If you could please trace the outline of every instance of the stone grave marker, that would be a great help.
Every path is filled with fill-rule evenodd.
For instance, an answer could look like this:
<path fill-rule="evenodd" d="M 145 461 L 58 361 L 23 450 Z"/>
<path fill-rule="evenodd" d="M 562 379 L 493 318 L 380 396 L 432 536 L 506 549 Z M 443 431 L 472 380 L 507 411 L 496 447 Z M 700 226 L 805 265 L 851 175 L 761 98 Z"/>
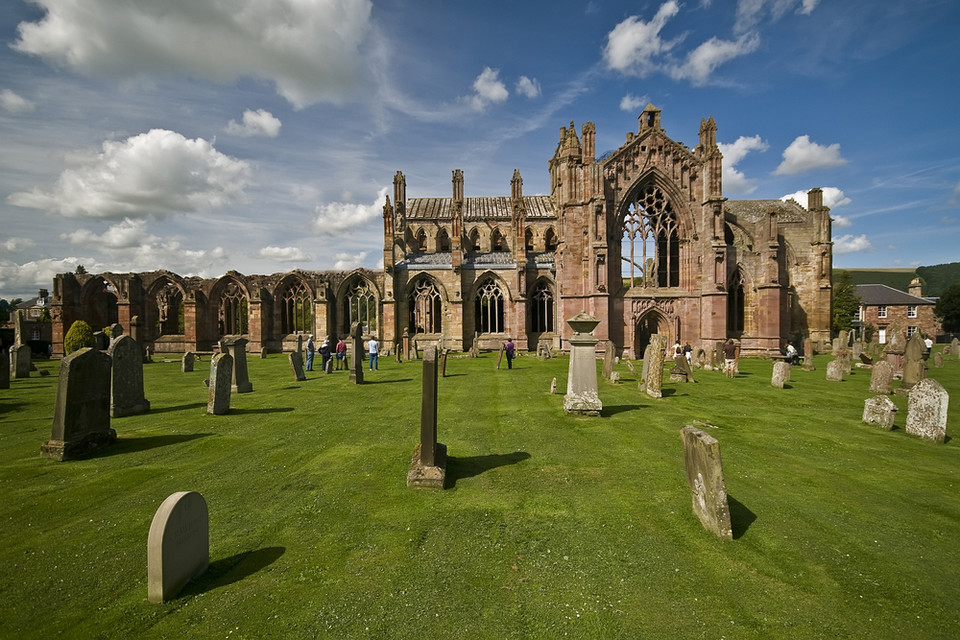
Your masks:
<path fill-rule="evenodd" d="M 288 354 L 289 362 L 293 373 L 297 381 L 305 381 L 306 379 L 301 353 L 298 351 L 294 351 Z"/>
<path fill-rule="evenodd" d="M 356 384 L 363 384 L 364 380 L 363 373 L 363 353 L 362 324 L 358 322 L 354 322 L 351 327 L 351 365 L 348 370 L 349 372 L 349 382 Z"/>
<path fill-rule="evenodd" d="M 440 376 L 445 378 L 446 374 L 446 368 L 449 350 L 450 349 L 443 349 L 441 356 L 440 365 Z"/>
<path fill-rule="evenodd" d="M 110 356 L 96 349 L 84 347 L 68 355 L 61 360 L 59 377 L 50 439 L 41 446 L 41 457 L 63 460 L 74 459 L 106 447 L 116 440 L 116 432 L 110 426 L 110 373 L 112 361 Z"/>
<path fill-rule="evenodd" d="M 232 377 L 232 391 L 239 393 L 248 393 L 253 391 L 253 386 L 248 376 L 248 372 L 246 354 L 246 347 L 248 340 L 242 337 L 230 335 L 232 336 L 224 336 L 221 342 L 221 352 L 225 352 L 231 356 L 233 368 Z"/>
<path fill-rule="evenodd" d="M 266 359 L 268 354 L 268 350 L 267 347 L 262 347 L 259 353 L 260 358 L 262 359 Z M 251 390 L 252 392 L 252 387 Z"/>
<path fill-rule="evenodd" d="M 196 357 L 192 352 L 186 352 L 182 358 L 181 365 L 181 370 L 185 373 L 194 371 L 194 368 Z"/>
<path fill-rule="evenodd" d="M 602 374 L 605 379 L 610 380 L 614 369 L 616 354 L 615 346 L 612 340 L 606 340 L 603 363 Z"/>
<path fill-rule="evenodd" d="M 14 327 L 14 340 L 13 345 L 18 346 L 24 344 L 24 337 L 25 333 L 24 331 L 25 311 L 22 309 L 17 309 L 13 311 L 11 320 L 12 320 Z"/>
<path fill-rule="evenodd" d="M 906 336 L 903 330 L 895 326 L 889 333 L 889 340 L 884 349 L 884 355 L 893 367 L 894 375 L 902 373 L 904 364 L 904 355 L 906 344 Z"/>
<path fill-rule="evenodd" d="M 952 354 L 956 355 L 957 358 L 960 359 L 960 339 L 954 337 L 951 341 L 950 345 Z"/>
<path fill-rule="evenodd" d="M 870 384 L 869 388 L 870 392 L 878 394 L 890 394 L 892 390 L 893 374 L 893 367 L 887 360 L 882 360 L 875 363 L 872 368 Z"/>
<path fill-rule="evenodd" d="M 574 332 L 569 341 L 571 352 L 568 369 L 567 392 L 564 398 L 564 410 L 568 413 L 590 416 L 599 416 L 602 409 L 602 403 L 598 395 L 595 347 L 598 341 L 591 333 L 599 323 L 599 320 L 583 312 L 566 321 Z"/>
<path fill-rule="evenodd" d="M 719 443 L 716 439 L 699 429 L 688 425 L 681 428 L 686 477 L 691 493 L 693 510 L 705 528 L 722 539 L 733 540 L 733 535 L 729 507 L 723 474 Z"/>
<path fill-rule="evenodd" d="M 816 370 L 814 362 L 814 352 L 812 340 L 809 337 L 804 339 L 803 344 L 803 359 L 802 368 L 806 371 L 814 371 Z"/>
<path fill-rule="evenodd" d="M 664 361 L 664 353 L 667 343 L 666 337 L 655 333 L 651 338 L 649 362 L 644 383 L 644 388 L 649 397 L 662 398 L 662 388 Z M 644 364 L 647 368 L 646 360 Z"/>
<path fill-rule="evenodd" d="M 687 361 L 685 357 L 681 355 L 673 360 L 673 366 L 670 372 L 670 380 L 673 382 L 682 382 L 686 383 L 690 382 L 694 382 L 693 373 L 690 365 Z"/>
<path fill-rule="evenodd" d="M 860 341 L 854 341 L 852 347 L 852 356 L 854 360 L 860 358 L 863 353 L 863 343 Z"/>
<path fill-rule="evenodd" d="M 863 352 L 861 352 L 859 356 L 860 361 L 865 365 L 870 366 L 874 364 L 873 358 Z"/>
<path fill-rule="evenodd" d="M 333 363 L 335 358 L 331 357 L 329 360 L 328 358 L 325 369 L 325 374 L 329 375 L 332 374 L 333 370 Z"/>
<path fill-rule="evenodd" d="M 109 336 L 102 331 L 95 331 L 93 334 L 97 350 L 106 351 L 109 347 Z"/>
<path fill-rule="evenodd" d="M 703 369 L 708 368 L 709 364 L 706 351 L 702 346 L 698 346 L 694 349 L 693 360 L 694 364 L 696 368 Z"/>
<path fill-rule="evenodd" d="M 232 378 L 234 366 L 232 356 L 228 353 L 221 353 L 211 357 L 207 413 L 214 415 L 223 415 L 229 410 L 232 387 Z"/>
<path fill-rule="evenodd" d="M 935 352 L 933 359 L 935 368 L 943 368 L 943 357 L 941 352 Z"/>
<path fill-rule="evenodd" d="M 777 388 L 783 389 L 785 383 L 790 381 L 791 369 L 791 365 L 786 362 L 779 361 L 774 363 L 773 368 L 771 384 Z"/>
<path fill-rule="evenodd" d="M 444 489 L 447 452 L 445 446 L 437 441 L 438 372 L 436 347 L 431 346 L 424 349 L 422 371 L 420 442 L 415 448 L 410 464 L 407 477 L 407 486 Z"/>
<path fill-rule="evenodd" d="M 952 354 L 951 353 L 951 345 L 949 344 L 945 344 L 941 352 L 944 356 Z"/>
<path fill-rule="evenodd" d="M 109 326 L 109 339 L 111 342 L 116 339 L 123 335 L 123 327 L 118 323 L 114 323 Z"/>
<path fill-rule="evenodd" d="M 835 359 L 828 363 L 826 374 L 826 381 L 843 381 L 845 368 L 842 361 Z"/>
<path fill-rule="evenodd" d="M 7 353 L 0 346 L 0 389 L 10 389 L 11 368 L 11 364 Z"/>
<path fill-rule="evenodd" d="M 496 366 L 496 370 L 500 370 L 501 363 L 505 353 L 505 345 L 501 344 L 498 357 Z"/>
<path fill-rule="evenodd" d="M 638 384 L 638 389 L 645 392 L 646 386 L 646 379 L 648 375 L 653 345 L 648 343 L 644 350 L 642 359 L 641 372 Z"/>
<path fill-rule="evenodd" d="M 9 362 L 7 369 L 9 375 L 16 379 L 29 378 L 32 364 L 31 346 L 24 344 L 16 345 L 10 347 Z"/>
<path fill-rule="evenodd" d="M 121 335 L 112 341 L 107 353 L 112 358 L 111 381 L 111 416 L 115 418 L 148 412 L 150 408 L 150 402 L 144 397 L 142 349 L 130 336 Z"/>
<path fill-rule="evenodd" d="M 552 380 L 550 388 L 550 394 L 556 394 L 557 383 L 557 379 L 555 376 Z"/>
<path fill-rule="evenodd" d="M 906 432 L 934 442 L 943 443 L 946 437 L 946 427 L 949 397 L 947 392 L 939 382 L 931 378 L 925 378 L 916 383 L 908 393 L 908 408 L 906 424 Z"/>
<path fill-rule="evenodd" d="M 187 491 L 171 494 L 159 507 L 152 521 L 148 536 L 147 549 L 148 575 L 148 600 L 152 603 L 162 603 L 172 600 L 189 581 L 205 572 L 209 566 L 209 517 L 206 501 L 198 492 Z"/>
<path fill-rule="evenodd" d="M 925 347 L 923 340 L 920 336 L 919 332 L 914 332 L 907 342 L 904 354 L 903 376 L 900 388 L 907 391 L 920 381 L 926 377 L 926 364 L 923 358 Z"/>
<path fill-rule="evenodd" d="M 841 363 L 845 376 L 849 376 L 852 372 L 852 351 L 848 348 L 842 348 L 835 353 L 835 360 Z"/>
<path fill-rule="evenodd" d="M 635 376 L 637 372 L 633 364 L 630 360 L 625 360 L 626 365 L 630 372 Z"/>
<path fill-rule="evenodd" d="M 865 404 L 862 419 L 863 422 L 877 427 L 883 430 L 889 431 L 893 428 L 897 407 L 890 398 L 885 395 L 877 395 L 864 401 Z"/>

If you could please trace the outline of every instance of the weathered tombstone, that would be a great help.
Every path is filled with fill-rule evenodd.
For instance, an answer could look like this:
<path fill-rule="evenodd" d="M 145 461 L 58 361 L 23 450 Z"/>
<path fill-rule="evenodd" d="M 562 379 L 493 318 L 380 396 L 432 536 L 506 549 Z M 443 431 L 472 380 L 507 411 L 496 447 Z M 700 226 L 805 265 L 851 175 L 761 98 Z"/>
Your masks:
<path fill-rule="evenodd" d="M 301 363 L 303 359 L 303 335 L 298 333 L 297 337 L 296 348 L 296 352 L 300 355 Z"/>
<path fill-rule="evenodd" d="M 11 367 L 9 358 L 6 352 L 0 346 L 0 389 L 9 389 L 10 387 Z"/>
<path fill-rule="evenodd" d="M 325 374 L 329 375 L 332 374 L 333 370 L 333 366 L 334 358 L 330 357 L 332 358 L 328 359 L 325 368 Z"/>
<path fill-rule="evenodd" d="M 7 369 L 9 375 L 16 379 L 29 378 L 32 362 L 31 346 L 24 344 L 16 345 L 10 347 L 10 360 Z"/>
<path fill-rule="evenodd" d="M 686 476 L 688 485 L 691 491 L 693 510 L 705 528 L 721 538 L 731 540 L 733 536 L 729 507 L 723 474 L 719 443 L 716 439 L 701 430 L 691 426 L 684 426 L 681 430 Z"/>
<path fill-rule="evenodd" d="M 930 378 L 924 378 L 912 387 L 908 395 L 908 410 L 906 424 L 906 432 L 918 436 L 924 439 L 939 443 L 944 443 L 946 436 L 946 426 L 949 397 L 947 392 L 938 381 Z"/>
<path fill-rule="evenodd" d="M 826 381 L 843 381 L 844 373 L 845 369 L 842 361 L 836 359 L 829 362 L 826 371 Z"/>
<path fill-rule="evenodd" d="M 945 344 L 941 352 L 944 356 L 952 354 L 951 353 L 951 345 L 949 344 Z"/>
<path fill-rule="evenodd" d="M 858 355 L 860 360 L 864 365 L 871 366 L 873 365 L 873 360 L 870 356 L 863 352 Z"/>
<path fill-rule="evenodd" d="M 110 426 L 110 371 L 112 362 L 110 356 L 96 349 L 84 347 L 61 359 L 51 436 L 41 447 L 41 457 L 63 460 L 73 459 L 104 448 L 116 440 L 116 432 Z"/>
<path fill-rule="evenodd" d="M 173 493 L 160 505 L 152 521 L 148 537 L 147 549 L 148 573 L 148 600 L 152 603 L 162 603 L 173 599 L 190 580 L 202 574 L 209 567 L 209 516 L 206 502 L 200 493 L 190 491 Z"/>
<path fill-rule="evenodd" d="M 109 338 L 111 342 L 116 339 L 123 335 L 123 327 L 118 323 L 114 323 L 109 326 Z"/>
<path fill-rule="evenodd" d="M 717 341 L 714 346 L 713 359 L 713 368 L 722 373 L 724 372 L 725 362 L 725 358 L 723 352 L 724 341 Z"/>
<path fill-rule="evenodd" d="M 616 349 L 612 340 L 607 340 L 605 346 L 602 374 L 605 379 L 610 380 L 614 369 L 616 354 Z"/>
<path fill-rule="evenodd" d="M 24 345 L 24 334 L 25 336 L 24 325 L 25 313 L 23 309 L 17 309 L 13 311 L 12 319 L 14 326 L 14 346 Z"/>
<path fill-rule="evenodd" d="M 262 347 L 259 353 L 261 359 L 266 359 L 268 354 L 268 350 L 267 347 Z M 245 361 L 245 356 L 244 359 Z M 252 392 L 252 387 L 251 390 Z"/>
<path fill-rule="evenodd" d="M 887 431 L 892 430 L 897 409 L 896 405 L 885 395 L 878 395 L 871 398 L 866 399 L 862 419 L 863 422 Z"/>
<path fill-rule="evenodd" d="M 294 351 L 288 354 L 288 358 L 293 373 L 297 381 L 305 381 L 306 379 L 301 355 L 299 351 Z"/>
<path fill-rule="evenodd" d="M 498 370 L 500 369 L 501 363 L 505 353 L 505 344 L 501 344 L 497 361 L 496 368 Z"/>
<path fill-rule="evenodd" d="M 109 336 L 102 331 L 95 331 L 93 334 L 97 350 L 104 351 L 109 348 Z"/>
<path fill-rule="evenodd" d="M 841 348 L 835 355 L 835 359 L 843 365 L 844 375 L 849 376 L 852 372 L 852 351 L 848 348 Z"/>
<path fill-rule="evenodd" d="M 625 360 L 626 365 L 627 367 L 633 375 L 636 375 L 636 370 L 633 364 L 630 360 Z"/>
<path fill-rule="evenodd" d="M 225 349 L 227 353 L 231 356 L 233 365 L 232 380 L 233 391 L 239 393 L 248 393 L 253 391 L 253 386 L 249 379 L 246 356 L 246 347 L 248 340 L 239 336 L 224 336 L 221 342 L 221 350 Z"/>
<path fill-rule="evenodd" d="M 196 357 L 192 352 L 186 352 L 182 358 L 181 365 L 181 370 L 185 373 L 194 371 L 194 368 Z"/>
<path fill-rule="evenodd" d="M 646 379 L 648 375 L 653 348 L 653 344 L 647 344 L 643 353 L 640 378 L 638 384 L 638 389 L 642 390 L 642 391 L 646 389 Z"/>
<path fill-rule="evenodd" d="M 693 362 L 695 367 L 699 369 L 705 369 L 708 365 L 707 354 L 704 348 L 699 346 L 694 349 L 693 358 Z"/>
<path fill-rule="evenodd" d="M 791 365 L 786 362 L 779 361 L 774 363 L 771 383 L 774 387 L 782 389 L 785 383 L 790 381 L 791 369 Z"/>
<path fill-rule="evenodd" d="M 447 455 L 445 446 L 437 441 L 438 368 L 436 347 L 427 347 L 424 351 L 422 374 L 420 442 L 415 448 L 408 471 L 407 486 L 444 489 Z"/>
<path fill-rule="evenodd" d="M 152 356 L 154 349 L 152 345 L 147 345 L 143 350 L 143 359 L 144 363 L 148 363 L 152 362 Z"/>
<path fill-rule="evenodd" d="M 584 312 L 581 312 L 566 322 L 575 331 L 570 338 L 571 352 L 568 370 L 567 392 L 564 398 L 564 408 L 567 413 L 592 416 L 599 416 L 603 406 L 598 394 L 595 348 L 598 341 L 591 333 L 600 321 Z"/>
<path fill-rule="evenodd" d="M 662 388 L 664 361 L 664 354 L 667 344 L 666 337 L 656 334 L 651 337 L 649 363 L 648 367 L 646 361 L 644 364 L 647 370 L 644 386 L 646 393 L 650 396 L 656 398 L 662 398 Z"/>
<path fill-rule="evenodd" d="M 475 332 L 472 344 L 469 352 L 471 356 L 475 358 L 479 356 L 479 333 Z"/>
<path fill-rule="evenodd" d="M 121 335 L 113 340 L 107 352 L 112 360 L 111 385 L 111 416 L 115 418 L 148 412 L 150 408 L 150 402 L 144 397 L 142 349 L 130 336 Z"/>
<path fill-rule="evenodd" d="M 555 376 L 552 380 L 550 388 L 550 394 L 556 394 L 557 383 L 557 379 Z"/>
<path fill-rule="evenodd" d="M 449 349 L 443 349 L 441 357 L 440 366 L 440 376 L 445 378 L 446 372 L 446 368 Z"/>
<path fill-rule="evenodd" d="M 892 389 L 893 373 L 893 367 L 887 360 L 881 360 L 874 364 L 871 373 L 870 387 L 869 388 L 870 392 L 878 394 L 890 394 Z"/>
<path fill-rule="evenodd" d="M 130 337 L 134 339 L 140 345 L 140 316 L 134 316 L 130 318 L 129 329 L 129 333 Z"/>
<path fill-rule="evenodd" d="M 363 353 L 362 324 L 358 322 L 353 322 L 350 333 L 352 341 L 351 349 L 352 351 L 352 362 L 349 368 L 349 381 L 356 384 L 363 384 L 364 380 L 363 375 Z"/>
<path fill-rule="evenodd" d="M 409 327 L 404 327 L 402 334 L 402 341 L 404 356 L 407 360 L 411 360 L 410 353 L 410 342 Z"/>
<path fill-rule="evenodd" d="M 803 344 L 803 359 L 802 368 L 806 371 L 814 371 L 816 370 L 814 362 L 814 352 L 812 340 L 809 337 L 804 339 Z"/>
<path fill-rule="evenodd" d="M 692 368 L 683 355 L 674 359 L 674 365 L 670 372 L 670 380 L 673 382 L 694 382 Z"/>
<path fill-rule="evenodd" d="M 402 362 L 401 350 L 401 346 L 399 343 L 395 344 L 395 351 L 396 361 L 398 364 Z"/>
<path fill-rule="evenodd" d="M 954 337 L 951 341 L 950 345 L 951 349 L 951 353 L 956 355 L 957 359 L 960 359 L 960 339 Z"/>
<path fill-rule="evenodd" d="M 221 353 L 211 357 L 207 413 L 215 415 L 223 415 L 229 410 L 232 385 L 232 377 L 234 368 L 233 357 L 228 353 Z"/>
<path fill-rule="evenodd" d="M 941 352 L 935 352 L 933 359 L 935 368 L 943 368 L 943 357 Z"/>
<path fill-rule="evenodd" d="M 904 352 L 904 356 L 903 375 L 900 389 L 907 391 L 920 381 L 926 377 L 926 364 L 923 358 L 925 347 L 923 340 L 920 336 L 919 332 L 914 332 L 907 342 Z"/>
<path fill-rule="evenodd" d="M 620 373 L 616 371 L 612 371 L 610 377 L 610 381 L 615 384 L 619 384 L 620 380 Z"/>
<path fill-rule="evenodd" d="M 893 367 L 894 375 L 902 373 L 904 364 L 904 353 L 906 345 L 906 336 L 903 330 L 896 327 L 890 331 L 890 340 L 884 349 L 884 355 Z"/>

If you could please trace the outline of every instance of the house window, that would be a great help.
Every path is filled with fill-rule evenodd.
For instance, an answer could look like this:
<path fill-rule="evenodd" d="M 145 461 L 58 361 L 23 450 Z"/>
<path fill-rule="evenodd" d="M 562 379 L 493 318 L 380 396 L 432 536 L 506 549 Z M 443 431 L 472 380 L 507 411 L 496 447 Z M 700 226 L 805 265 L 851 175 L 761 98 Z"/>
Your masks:
<path fill-rule="evenodd" d="M 907 331 L 907 336 L 908 338 L 912 336 L 917 330 L 917 326 L 908 326 Z"/>
<path fill-rule="evenodd" d="M 877 335 L 878 343 L 882 344 L 886 344 L 886 328 L 879 328 Z"/>
<path fill-rule="evenodd" d="M 857 321 L 861 320 L 861 309 L 859 306 L 853 313 L 853 320 L 857 320 Z"/>
<path fill-rule="evenodd" d="M 887 316 L 887 306 L 885 305 L 880 305 L 877 309 L 877 317 L 880 318 L 886 318 Z"/>
<path fill-rule="evenodd" d="M 907 317 L 910 318 L 917 318 L 917 308 L 919 308 L 915 305 L 909 305 L 907 308 Z"/>

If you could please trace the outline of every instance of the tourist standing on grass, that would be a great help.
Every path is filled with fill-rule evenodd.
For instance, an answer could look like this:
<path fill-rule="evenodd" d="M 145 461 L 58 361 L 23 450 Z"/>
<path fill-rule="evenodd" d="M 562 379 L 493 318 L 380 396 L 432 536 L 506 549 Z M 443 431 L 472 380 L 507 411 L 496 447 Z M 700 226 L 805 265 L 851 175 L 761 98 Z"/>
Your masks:
<path fill-rule="evenodd" d="M 342 366 L 346 370 L 345 356 L 346 357 L 347 346 L 342 337 L 339 338 L 335 348 L 336 352 L 336 369 L 340 370 Z"/>
<path fill-rule="evenodd" d="M 321 355 L 322 361 L 321 371 L 327 372 L 327 363 L 331 357 L 331 349 L 329 344 L 329 340 L 324 339 L 321 346 L 319 351 Z"/>
<path fill-rule="evenodd" d="M 315 345 L 313 339 L 313 335 L 309 334 L 306 343 L 306 371 L 313 371 L 313 362 L 315 354 Z"/>
<path fill-rule="evenodd" d="M 723 347 L 724 361 L 724 367 L 725 377 L 733 379 L 735 370 L 736 346 L 732 338 L 728 340 Z"/>
<path fill-rule="evenodd" d="M 673 346 L 673 355 L 672 360 L 676 360 L 683 355 L 683 349 L 679 342 L 680 341 L 676 341 Z"/>
<path fill-rule="evenodd" d="M 683 352 L 688 364 L 692 364 L 692 348 L 688 341 L 683 348 Z"/>
<path fill-rule="evenodd" d="M 379 345 L 375 338 L 372 336 L 368 342 L 369 364 L 369 371 L 378 370 L 378 351 Z"/>
<path fill-rule="evenodd" d="M 507 359 L 508 369 L 512 369 L 512 363 L 515 353 L 515 345 L 512 340 L 508 338 L 508 341 L 505 346 L 505 354 Z"/>
<path fill-rule="evenodd" d="M 799 364 L 799 355 L 797 350 L 792 342 L 788 342 L 786 349 L 787 360 L 789 364 L 794 365 Z"/>

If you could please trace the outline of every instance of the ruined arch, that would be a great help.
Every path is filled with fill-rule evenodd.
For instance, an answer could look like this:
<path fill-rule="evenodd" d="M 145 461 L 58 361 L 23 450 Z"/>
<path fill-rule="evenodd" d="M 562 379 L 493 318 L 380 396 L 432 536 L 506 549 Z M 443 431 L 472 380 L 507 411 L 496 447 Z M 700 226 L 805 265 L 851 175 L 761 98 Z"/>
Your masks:
<path fill-rule="evenodd" d="M 529 296 L 529 333 L 538 336 L 539 334 L 556 332 L 555 312 L 557 299 L 555 283 L 545 277 L 541 277 L 534 282 L 531 288 Z"/>
<path fill-rule="evenodd" d="M 363 334 L 379 334 L 379 316 L 380 294 L 374 282 L 357 270 L 342 281 L 336 296 L 337 314 L 337 334 L 342 335 L 350 335 L 350 328 L 354 322 L 360 322 L 363 327 Z"/>
<path fill-rule="evenodd" d="M 273 293 L 275 316 L 274 320 L 280 329 L 281 336 L 299 333 L 313 334 L 313 306 L 315 295 L 312 289 L 303 277 L 295 273 L 291 273 L 284 276 L 276 286 Z"/>
<path fill-rule="evenodd" d="M 635 317 L 633 329 L 633 348 L 634 358 L 638 359 L 642 357 L 646 348 L 650 343 L 651 338 L 655 333 L 670 337 L 673 327 L 668 317 L 660 310 L 656 308 L 651 308 Z"/>
<path fill-rule="evenodd" d="M 180 278 L 174 274 L 166 273 L 154 281 L 147 289 L 144 304 L 144 319 L 143 328 L 145 340 L 155 340 L 163 336 L 179 336 L 184 334 L 184 301 L 186 297 L 186 291 Z"/>
<path fill-rule="evenodd" d="M 491 252 L 504 252 L 509 251 L 508 243 L 506 238 L 499 228 L 500 227 L 496 227 L 492 230 L 491 237 Z"/>
<path fill-rule="evenodd" d="M 229 274 L 220 278 L 211 290 L 210 301 L 216 301 L 217 309 L 217 335 L 244 335 L 249 333 L 249 291 L 246 285 L 239 277 Z"/>
<path fill-rule="evenodd" d="M 446 297 L 444 289 L 440 283 L 433 277 L 426 273 L 422 273 L 415 276 L 410 282 L 407 288 L 408 306 L 409 311 L 407 327 L 410 334 L 441 334 L 443 330 L 443 319 Z"/>
<path fill-rule="evenodd" d="M 417 253 L 424 253 L 428 251 L 427 242 L 427 234 L 424 228 L 420 227 L 417 231 L 415 235 L 415 241 L 413 245 Z"/>
<path fill-rule="evenodd" d="M 468 238 L 467 250 L 471 252 L 479 252 L 481 249 L 481 238 L 479 229 L 475 227 L 468 232 L 467 240 Z"/>
<path fill-rule="evenodd" d="M 524 233 L 524 244 L 526 251 L 531 252 L 535 250 L 534 239 L 534 234 L 531 228 L 527 227 Z"/>
<path fill-rule="evenodd" d="M 475 331 L 481 334 L 505 332 L 506 304 L 510 299 L 509 289 L 500 277 L 489 270 L 476 279 L 471 296 L 474 304 L 474 323 Z"/>
<path fill-rule="evenodd" d="M 108 276 L 98 275 L 86 282 L 81 291 L 81 318 L 85 320 L 95 332 L 119 321 L 118 303 L 119 299 L 119 288 Z"/>
<path fill-rule="evenodd" d="M 556 251 L 558 244 L 558 239 L 556 233 L 552 227 L 549 227 L 544 234 L 544 251 Z"/>

